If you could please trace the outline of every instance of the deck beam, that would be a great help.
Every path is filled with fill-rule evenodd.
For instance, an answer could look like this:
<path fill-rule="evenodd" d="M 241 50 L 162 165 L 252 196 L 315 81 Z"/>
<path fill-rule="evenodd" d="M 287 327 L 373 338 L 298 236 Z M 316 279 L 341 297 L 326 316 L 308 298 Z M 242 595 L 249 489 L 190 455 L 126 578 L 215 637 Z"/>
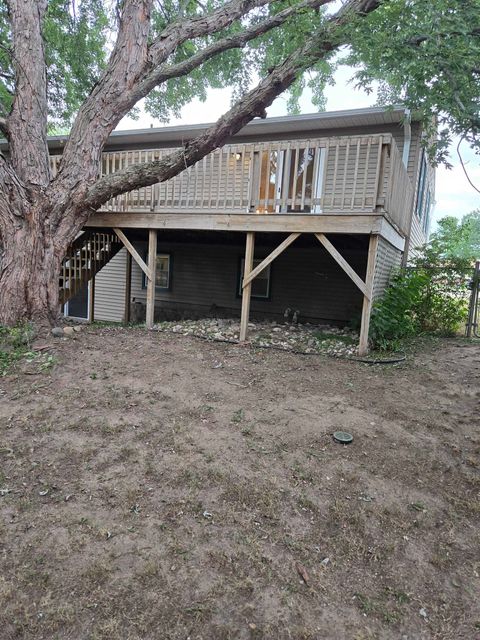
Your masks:
<path fill-rule="evenodd" d="M 256 232 L 341 233 L 363 234 L 380 233 L 382 226 L 382 216 L 377 214 L 337 214 L 333 215 L 313 214 L 246 214 L 194 213 L 190 214 L 180 213 L 104 213 L 100 212 L 92 215 L 86 224 L 87 228 L 156 229 L 222 231 Z"/>

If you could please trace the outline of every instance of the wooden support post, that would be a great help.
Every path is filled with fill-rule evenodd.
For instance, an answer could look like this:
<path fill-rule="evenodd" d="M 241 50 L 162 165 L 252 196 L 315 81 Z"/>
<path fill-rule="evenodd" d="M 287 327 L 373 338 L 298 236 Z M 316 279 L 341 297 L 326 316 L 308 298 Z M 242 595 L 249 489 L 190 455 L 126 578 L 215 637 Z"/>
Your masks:
<path fill-rule="evenodd" d="M 88 291 L 88 315 L 89 315 L 88 319 L 90 323 L 94 323 L 94 316 L 95 294 L 95 275 L 93 275 L 90 281 Z"/>
<path fill-rule="evenodd" d="M 132 265 L 132 256 L 130 252 L 126 251 L 126 259 L 125 282 L 125 289 L 124 312 L 124 322 L 129 323 L 131 319 L 131 287 Z"/>
<path fill-rule="evenodd" d="M 155 296 L 155 282 L 156 268 L 157 246 L 157 231 L 151 229 L 149 232 L 148 257 L 148 265 L 149 277 L 147 277 L 147 288 L 146 311 L 146 325 L 147 329 L 153 328 L 154 322 Z"/>
<path fill-rule="evenodd" d="M 241 324 L 240 327 L 240 342 L 244 342 L 246 340 L 248 327 L 250 308 L 251 290 L 252 285 L 250 281 L 242 290 Z M 246 244 L 244 268 L 244 278 L 248 277 L 253 269 L 255 232 L 247 232 L 246 239 Z"/>
<path fill-rule="evenodd" d="M 364 296 L 363 303 L 361 322 L 360 337 L 358 353 L 361 356 L 365 356 L 368 352 L 368 341 L 370 320 L 372 305 L 374 276 L 378 242 L 378 235 L 370 235 L 365 286 L 366 284 L 366 292 Z"/>

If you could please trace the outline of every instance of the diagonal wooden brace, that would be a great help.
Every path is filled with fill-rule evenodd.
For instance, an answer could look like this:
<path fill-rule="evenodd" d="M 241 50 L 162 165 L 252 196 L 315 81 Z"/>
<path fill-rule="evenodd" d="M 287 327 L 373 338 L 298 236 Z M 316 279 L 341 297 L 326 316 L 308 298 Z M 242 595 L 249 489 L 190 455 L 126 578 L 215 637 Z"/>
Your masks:
<path fill-rule="evenodd" d="M 244 288 L 248 285 L 277 257 L 291 244 L 302 234 L 299 233 L 292 233 L 258 265 L 247 275 L 243 278 L 242 288 Z"/>

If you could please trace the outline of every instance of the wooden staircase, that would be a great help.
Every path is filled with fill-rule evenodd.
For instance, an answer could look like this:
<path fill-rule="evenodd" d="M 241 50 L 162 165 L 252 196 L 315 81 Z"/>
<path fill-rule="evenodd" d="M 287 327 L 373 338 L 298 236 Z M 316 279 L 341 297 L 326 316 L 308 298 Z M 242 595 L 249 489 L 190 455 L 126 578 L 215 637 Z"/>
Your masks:
<path fill-rule="evenodd" d="M 63 305 L 76 295 L 96 273 L 114 257 L 123 246 L 116 234 L 90 231 L 83 233 L 71 244 L 64 259 L 61 270 L 59 286 L 59 301 Z"/>

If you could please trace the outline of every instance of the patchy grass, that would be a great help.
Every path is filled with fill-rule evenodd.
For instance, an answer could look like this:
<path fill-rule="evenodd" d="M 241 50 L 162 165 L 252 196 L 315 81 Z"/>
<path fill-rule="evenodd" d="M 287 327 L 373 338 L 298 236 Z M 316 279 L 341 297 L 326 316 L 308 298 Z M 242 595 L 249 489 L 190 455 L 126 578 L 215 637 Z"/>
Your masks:
<path fill-rule="evenodd" d="M 184 336 L 105 326 L 85 329 L 72 340 L 57 341 L 49 355 L 29 361 L 25 351 L 0 380 L 0 542 L 3 551 L 0 590 L 2 638 L 27 640 L 79 638 L 137 640 L 160 637 L 167 639 L 396 640 L 403 637 L 437 640 L 477 639 L 480 626 L 478 469 L 480 464 L 479 347 L 461 340 L 428 341 L 403 363 L 389 368 L 208 342 Z M 331 435 L 337 429 L 351 432 L 355 440 L 346 447 L 334 442 Z"/>

